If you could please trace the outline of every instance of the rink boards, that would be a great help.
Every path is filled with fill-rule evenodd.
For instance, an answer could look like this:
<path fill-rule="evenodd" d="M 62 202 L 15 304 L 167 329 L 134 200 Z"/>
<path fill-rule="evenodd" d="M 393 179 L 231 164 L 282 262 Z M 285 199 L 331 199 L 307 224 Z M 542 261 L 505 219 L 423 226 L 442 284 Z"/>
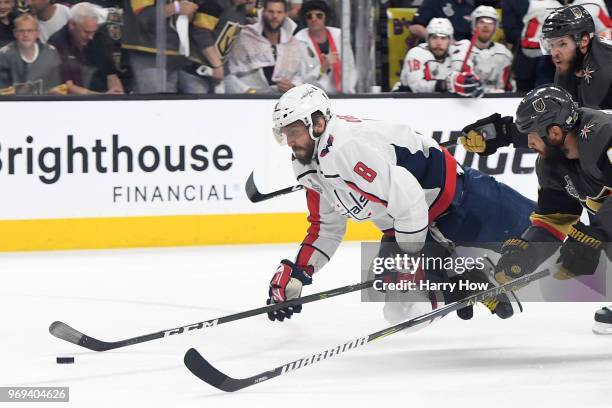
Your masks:
<path fill-rule="evenodd" d="M 233 100 L 204 100 L 2 102 L 4 131 L 0 136 L 0 175 L 3 197 L 0 201 L 0 251 L 28 250 L 292 242 L 301 241 L 307 228 L 304 192 L 298 192 L 256 204 L 249 202 L 244 191 L 245 180 L 255 170 L 255 181 L 263 193 L 295 184 L 290 163 L 290 149 L 276 145 L 271 134 L 271 114 L 275 101 L 266 99 Z M 334 113 L 406 123 L 422 133 L 443 141 L 453 138 L 465 124 L 493 113 L 512 114 L 518 103 L 518 98 L 469 99 L 422 99 L 333 99 Z M 478 158 L 458 148 L 451 150 L 460 162 L 482 170 L 509 184 L 527 196 L 535 198 L 537 183 L 533 172 L 534 154 L 507 149 L 489 158 Z M 371 225 L 351 223 L 346 237 L 353 240 L 377 240 L 380 234 Z"/>

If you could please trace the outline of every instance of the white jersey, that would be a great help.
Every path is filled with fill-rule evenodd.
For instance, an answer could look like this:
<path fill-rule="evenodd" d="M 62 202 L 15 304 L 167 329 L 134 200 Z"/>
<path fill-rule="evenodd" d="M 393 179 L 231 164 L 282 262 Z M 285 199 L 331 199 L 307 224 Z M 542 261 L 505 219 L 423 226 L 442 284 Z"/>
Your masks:
<path fill-rule="evenodd" d="M 541 35 L 542 25 L 550 13 L 556 8 L 563 7 L 562 3 L 556 0 L 531 0 L 529 6 L 528 10 L 523 19 L 524 26 L 521 39 L 521 46 L 524 54 L 530 57 L 537 57 L 542 55 L 540 48 L 539 41 Z M 609 16 L 604 0 L 574 0 L 570 5 L 582 5 L 591 15 L 595 24 L 595 30 L 598 35 L 608 39 L 612 38 L 612 21 Z"/>
<path fill-rule="evenodd" d="M 442 148 L 432 139 L 412 130 L 409 126 L 343 116 L 335 116 L 328 122 L 326 131 L 318 140 L 316 146 L 316 158 L 307 166 L 294 159 L 293 166 L 297 181 L 306 188 L 310 227 L 296 258 L 296 264 L 302 266 L 312 265 L 316 272 L 321 269 L 333 255 L 343 238 L 347 220 L 351 219 L 358 222 L 371 221 L 386 234 L 394 234 L 402 249 L 410 251 L 414 243 L 424 242 L 428 225 L 446 211 L 454 198 L 457 174 L 463 172 L 452 155 Z"/>
<path fill-rule="evenodd" d="M 39 40 L 45 44 L 51 36 L 62 28 L 66 25 L 69 19 L 69 8 L 62 4 L 54 4 L 55 8 L 55 11 L 53 15 L 49 20 L 45 21 L 38 19 L 39 27 Z"/>
<path fill-rule="evenodd" d="M 313 66 L 319 74 L 315 79 L 308 81 L 322 89 L 328 94 L 338 94 L 331 69 L 330 72 L 321 73 L 321 64 L 317 50 L 318 48 L 311 39 L 308 28 L 304 28 L 295 35 L 295 38 L 304 44 L 307 49 L 307 53 L 309 60 L 309 66 Z M 342 34 L 340 28 L 330 27 L 326 27 L 337 48 L 341 60 L 341 64 L 347 64 L 349 73 L 348 88 L 343 90 L 343 93 L 347 93 L 351 94 L 355 92 L 358 79 L 358 72 L 355 66 L 355 61 L 351 46 L 345 52 L 342 48 Z"/>
<path fill-rule="evenodd" d="M 462 62 L 465 54 L 462 48 L 458 48 L 452 44 L 449 48 L 449 53 L 443 61 L 437 61 L 434 55 L 429 49 L 427 43 L 422 43 L 409 50 L 405 57 L 400 77 L 401 84 L 410 87 L 413 92 L 435 92 L 436 85 L 436 81 L 441 80 L 445 80 L 449 73 L 453 71 L 461 71 Z"/>
<path fill-rule="evenodd" d="M 513 92 L 516 88 L 515 82 L 511 79 L 511 68 L 513 56 L 509 49 L 500 43 L 492 42 L 487 49 L 480 49 L 476 46 L 473 47 L 469 58 L 470 65 L 475 73 L 484 83 L 486 93 L 505 92 Z M 470 43 L 468 39 L 457 42 L 456 46 L 462 48 L 466 53 Z"/>

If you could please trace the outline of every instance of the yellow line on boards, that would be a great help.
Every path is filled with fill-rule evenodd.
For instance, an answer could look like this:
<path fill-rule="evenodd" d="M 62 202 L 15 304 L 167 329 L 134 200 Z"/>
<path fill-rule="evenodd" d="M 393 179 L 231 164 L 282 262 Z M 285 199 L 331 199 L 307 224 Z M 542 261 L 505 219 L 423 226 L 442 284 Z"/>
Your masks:
<path fill-rule="evenodd" d="M 42 219 L 30 220 L 0 220 L 0 252 L 19 251 L 148 247 L 238 244 L 301 242 L 305 235 L 308 225 L 305 213 L 275 213 L 265 214 L 199 215 L 95 218 Z M 345 239 L 352 240 L 380 240 L 381 233 L 370 223 L 359 223 L 349 222 Z"/>

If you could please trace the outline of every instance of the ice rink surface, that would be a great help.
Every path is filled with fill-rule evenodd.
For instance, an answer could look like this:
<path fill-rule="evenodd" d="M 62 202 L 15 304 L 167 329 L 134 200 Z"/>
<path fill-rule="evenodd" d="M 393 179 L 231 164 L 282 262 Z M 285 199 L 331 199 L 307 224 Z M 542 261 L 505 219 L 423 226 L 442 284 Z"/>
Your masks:
<path fill-rule="evenodd" d="M 219 369 L 232 377 L 250 376 L 386 327 L 379 304 L 361 303 L 358 292 L 306 305 L 302 314 L 288 322 L 274 324 L 262 315 L 205 330 L 100 353 L 96 353 L 50 336 L 47 326 L 58 319 L 89 335 L 109 342 L 196 322 L 260 306 L 265 301 L 269 279 L 280 259 L 294 256 L 295 245 L 241 246 L 0 254 L 0 340 L 0 386 L 70 386 L 70 403 L 52 406 L 93 407 L 338 407 L 556 407 L 612 407 L 612 337 L 591 334 L 592 316 L 601 303 L 528 303 L 524 313 L 504 322 L 479 305 L 472 321 L 461 321 L 453 314 L 417 332 L 395 334 L 356 350 L 232 394 L 221 392 L 193 376 L 181 362 L 188 347 L 195 347 Z M 304 294 L 359 282 L 360 255 L 358 243 L 342 244 L 337 254 Z M 56 356 L 75 356 L 75 365 L 57 365 Z"/>

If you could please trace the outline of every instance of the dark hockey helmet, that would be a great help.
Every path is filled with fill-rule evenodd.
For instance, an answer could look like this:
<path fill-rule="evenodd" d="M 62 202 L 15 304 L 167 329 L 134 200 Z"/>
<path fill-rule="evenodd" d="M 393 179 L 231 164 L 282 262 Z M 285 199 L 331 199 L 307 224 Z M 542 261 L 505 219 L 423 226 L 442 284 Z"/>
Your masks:
<path fill-rule="evenodd" d="M 576 125 L 579 117 L 578 110 L 578 106 L 573 100 L 571 95 L 565 90 L 559 87 L 550 85 L 545 85 L 529 92 L 520 103 L 517 109 L 515 123 L 518 130 L 522 133 L 530 133 L 535 132 L 545 140 L 548 134 L 548 128 L 553 125 L 557 125 L 561 127 L 565 134 Z"/>
<path fill-rule="evenodd" d="M 570 35 L 577 43 L 583 33 L 595 33 L 595 27 L 593 19 L 589 12 L 582 5 L 573 5 L 556 9 L 547 17 L 542 26 L 541 47 L 543 53 L 549 55 L 550 51 L 549 39 L 553 38 L 557 38 Z"/>

